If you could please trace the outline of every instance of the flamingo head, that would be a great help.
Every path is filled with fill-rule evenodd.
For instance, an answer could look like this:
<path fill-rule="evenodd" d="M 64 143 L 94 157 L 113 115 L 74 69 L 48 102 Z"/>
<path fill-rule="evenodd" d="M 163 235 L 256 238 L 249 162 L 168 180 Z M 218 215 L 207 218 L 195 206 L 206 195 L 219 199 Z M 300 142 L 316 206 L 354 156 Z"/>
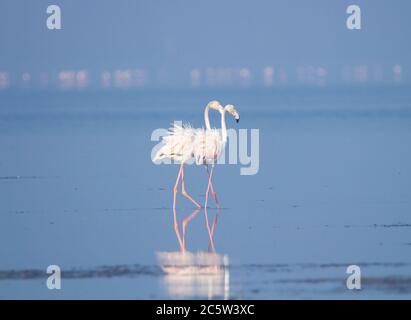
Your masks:
<path fill-rule="evenodd" d="M 212 100 L 214 101 L 210 101 L 207 106 L 208 106 L 208 108 L 216 110 L 221 112 L 223 109 L 223 108 L 220 102 L 216 100 Z"/>
<path fill-rule="evenodd" d="M 238 123 L 240 119 L 240 115 L 238 111 L 236 109 L 234 105 L 229 104 L 224 107 L 224 110 L 233 116 L 237 123 Z"/>

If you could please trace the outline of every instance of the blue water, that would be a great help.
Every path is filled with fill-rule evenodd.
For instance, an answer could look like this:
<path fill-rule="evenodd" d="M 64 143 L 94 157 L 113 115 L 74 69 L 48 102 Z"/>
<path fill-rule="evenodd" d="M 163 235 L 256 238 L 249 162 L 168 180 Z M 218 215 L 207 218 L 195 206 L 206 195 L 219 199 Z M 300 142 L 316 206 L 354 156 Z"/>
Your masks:
<path fill-rule="evenodd" d="M 230 261 L 228 298 L 260 298 L 264 299 L 287 298 L 363 299 L 368 298 L 411 298 L 411 89 L 391 87 L 387 88 L 357 88 L 200 91 L 169 90 L 157 91 L 31 93 L 27 92 L 0 93 L 0 298 L 141 298 L 224 298 L 217 287 L 215 295 L 204 296 L 204 291 L 189 287 L 202 285 L 186 278 L 175 281 L 163 273 L 156 259 L 156 252 L 178 251 L 178 242 L 173 228 L 172 189 L 178 170 L 178 165 L 154 165 L 149 156 L 156 142 L 150 140 L 151 132 L 157 128 L 167 128 L 175 120 L 189 121 L 195 126 L 203 126 L 203 108 L 207 101 L 217 98 L 224 103 L 234 103 L 241 114 L 241 122 L 227 121 L 230 128 L 260 129 L 259 173 L 249 176 L 240 175 L 241 164 L 216 166 L 214 183 L 222 207 L 215 230 L 216 252 L 228 255 Z M 187 226 L 187 246 L 190 251 L 207 250 L 208 240 L 203 210 Z M 186 185 L 191 195 L 203 203 L 207 179 L 204 168 L 192 166 L 186 168 Z M 49 290 L 46 286 L 46 267 L 52 264 L 60 265 L 63 277 L 61 290 Z M 361 266 L 362 290 L 347 290 L 345 282 L 347 265 Z M 177 213 L 180 221 L 194 210 L 187 199 L 179 196 Z M 212 201 L 208 219 L 213 219 L 217 212 Z M 213 117 L 212 122 L 218 124 L 218 117 Z M 178 290 L 183 281 L 186 289 Z"/>

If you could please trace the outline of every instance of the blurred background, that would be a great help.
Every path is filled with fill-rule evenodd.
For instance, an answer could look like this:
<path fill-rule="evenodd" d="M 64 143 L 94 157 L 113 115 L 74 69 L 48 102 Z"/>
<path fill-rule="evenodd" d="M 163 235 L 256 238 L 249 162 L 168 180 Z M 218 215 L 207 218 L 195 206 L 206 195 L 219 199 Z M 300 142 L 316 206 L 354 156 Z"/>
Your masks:
<path fill-rule="evenodd" d="M 117 90 L 168 87 L 194 88 L 217 87 L 329 86 L 334 85 L 402 85 L 411 83 L 410 66 L 411 45 L 409 39 L 411 4 L 403 1 L 359 0 L 354 2 L 361 8 L 362 30 L 347 30 L 347 7 L 353 2 L 344 0 L 282 1 L 222 1 L 212 0 L 206 2 L 173 0 L 103 1 L 47 1 L 3 0 L 0 5 L 0 90 Z M 46 26 L 47 14 L 46 9 L 51 3 L 61 7 L 62 30 L 49 30 Z"/>

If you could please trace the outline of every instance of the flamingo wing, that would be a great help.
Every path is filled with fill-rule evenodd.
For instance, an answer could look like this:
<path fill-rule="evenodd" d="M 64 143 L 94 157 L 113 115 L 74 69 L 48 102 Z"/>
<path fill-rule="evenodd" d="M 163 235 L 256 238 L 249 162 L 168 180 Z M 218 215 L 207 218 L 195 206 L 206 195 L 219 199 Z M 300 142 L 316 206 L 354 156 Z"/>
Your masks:
<path fill-rule="evenodd" d="M 190 125 L 187 124 L 182 126 L 175 125 L 169 129 L 168 134 L 162 138 L 163 145 L 158 151 L 155 156 L 154 160 L 158 160 L 162 159 L 167 158 L 179 161 L 186 160 L 193 156 L 193 149 L 194 131 Z"/>

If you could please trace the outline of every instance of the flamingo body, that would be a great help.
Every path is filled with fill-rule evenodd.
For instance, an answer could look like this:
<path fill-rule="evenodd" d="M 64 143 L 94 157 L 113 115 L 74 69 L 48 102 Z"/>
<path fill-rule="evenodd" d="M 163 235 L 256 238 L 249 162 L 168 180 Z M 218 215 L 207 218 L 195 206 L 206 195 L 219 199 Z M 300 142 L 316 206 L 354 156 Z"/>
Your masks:
<path fill-rule="evenodd" d="M 183 126 L 175 125 L 171 128 L 169 130 L 167 135 L 163 137 L 163 141 L 164 145 L 159 149 L 155 156 L 154 161 L 168 158 L 180 162 L 186 162 L 194 158 L 196 165 L 206 165 L 215 164 L 218 158 L 220 157 L 225 145 L 224 139 L 222 137 L 220 130 L 215 128 L 211 129 L 198 128 L 196 129 L 189 124 L 184 124 Z"/>

